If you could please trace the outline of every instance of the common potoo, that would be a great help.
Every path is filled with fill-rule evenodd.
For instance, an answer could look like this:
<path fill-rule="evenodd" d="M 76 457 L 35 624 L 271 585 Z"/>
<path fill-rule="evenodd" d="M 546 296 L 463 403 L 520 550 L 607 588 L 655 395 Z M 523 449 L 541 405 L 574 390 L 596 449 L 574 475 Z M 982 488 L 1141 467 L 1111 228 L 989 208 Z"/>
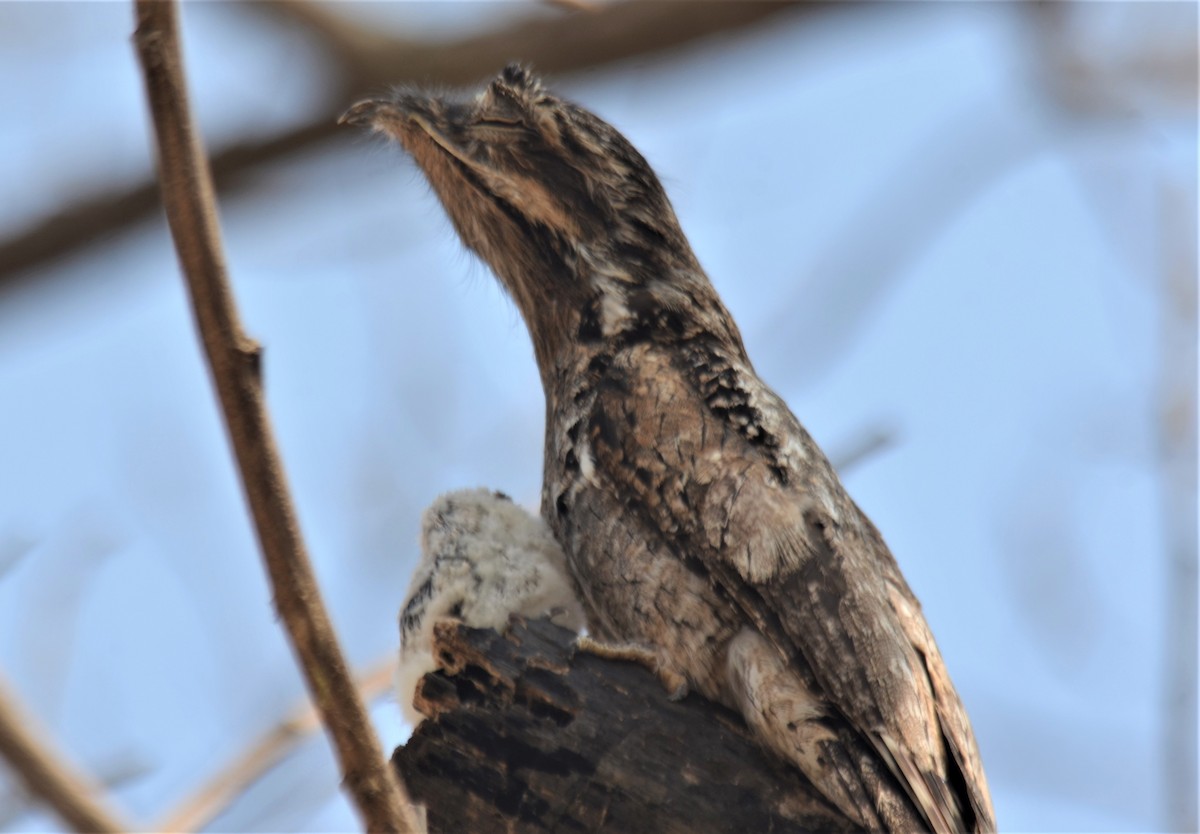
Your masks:
<path fill-rule="evenodd" d="M 475 97 L 462 98 L 409 89 L 357 104 L 344 117 L 397 139 L 422 169 L 465 244 L 485 260 L 517 303 L 530 333 L 547 401 L 542 514 L 563 548 L 586 608 L 591 633 L 602 640 L 648 646 L 660 665 L 706 697 L 738 709 L 764 745 L 795 764 L 826 797 L 867 829 L 897 831 L 983 831 L 995 828 L 991 801 L 969 721 L 918 604 L 881 536 L 845 491 L 829 462 L 781 399 L 757 377 L 739 332 L 696 259 L 654 171 L 624 137 L 596 115 L 547 91 L 528 70 L 512 64 Z"/>
<path fill-rule="evenodd" d="M 564 554 L 545 524 L 503 494 L 484 489 L 451 492 L 438 498 L 423 514 L 420 539 L 421 556 L 400 614 L 401 651 L 397 680 L 397 698 L 408 721 L 414 726 L 424 719 L 413 707 L 413 694 L 422 676 L 438 667 L 432 651 L 433 623 L 446 618 L 458 619 L 470 627 L 504 630 L 512 613 L 531 618 L 546 616 L 561 626 L 578 631 L 584 626 L 584 615 L 567 572 Z"/>

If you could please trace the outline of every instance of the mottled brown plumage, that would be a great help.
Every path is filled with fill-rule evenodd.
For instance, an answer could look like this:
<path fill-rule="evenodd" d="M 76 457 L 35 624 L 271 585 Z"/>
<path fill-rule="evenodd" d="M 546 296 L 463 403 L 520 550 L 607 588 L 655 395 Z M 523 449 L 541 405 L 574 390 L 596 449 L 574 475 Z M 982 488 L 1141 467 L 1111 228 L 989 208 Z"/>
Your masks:
<path fill-rule="evenodd" d="M 836 805 L 867 828 L 882 830 L 984 831 L 995 828 L 991 803 L 971 728 L 916 600 L 878 532 L 846 493 L 825 457 L 779 397 L 755 376 L 736 326 L 696 261 L 654 172 L 622 135 L 595 115 L 546 91 L 528 71 L 511 65 L 476 98 L 460 99 L 411 90 L 356 105 L 346 116 L 398 139 L 426 174 L 464 242 L 486 260 L 516 301 L 530 330 L 546 396 L 547 420 L 542 513 L 565 551 L 586 606 L 591 632 L 604 640 L 649 646 L 669 679 L 676 675 L 705 696 L 740 710 L 766 746 L 793 763 Z"/>

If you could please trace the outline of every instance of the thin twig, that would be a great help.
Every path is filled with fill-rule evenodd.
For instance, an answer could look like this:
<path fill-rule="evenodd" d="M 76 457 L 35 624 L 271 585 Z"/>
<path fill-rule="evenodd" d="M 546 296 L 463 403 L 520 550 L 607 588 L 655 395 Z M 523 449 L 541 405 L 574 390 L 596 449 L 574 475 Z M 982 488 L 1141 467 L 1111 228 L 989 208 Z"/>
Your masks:
<path fill-rule="evenodd" d="M 1155 384 L 1158 497 L 1165 561 L 1163 680 L 1159 741 L 1161 791 L 1164 802 L 1163 831 L 1196 831 L 1200 815 L 1197 794 L 1197 617 L 1200 610 L 1197 517 L 1197 370 L 1196 209 L 1194 189 L 1163 174 L 1160 181 L 1159 232 L 1159 366 Z M 1077 28 L 1085 27 L 1088 10 L 1048 3 L 1022 5 L 1022 13 L 1029 14 L 1042 67 L 1038 76 L 1053 103 L 1067 116 L 1137 124 L 1162 101 L 1194 103 L 1196 54 L 1194 38 L 1163 44 L 1161 40 L 1124 35 L 1120 49 L 1107 51 L 1081 41 Z M 1128 235 L 1123 215 L 1111 227 Z M 1194 9 L 1181 15 L 1181 24 L 1194 19 Z M 1089 202 L 1099 210 L 1107 204 L 1095 198 Z M 1139 113 L 1138 122 L 1127 118 Z"/>
<path fill-rule="evenodd" d="M 838 3 L 752 0 L 682 3 L 674 0 L 628 0 L 597 7 L 593 13 L 539 17 L 510 24 L 497 30 L 450 41 L 415 40 L 406 38 L 381 38 L 371 32 L 351 37 L 348 32 L 354 24 L 348 22 L 339 28 L 339 40 L 356 44 L 357 60 L 351 67 L 353 95 L 360 95 L 365 87 L 411 81 L 424 84 L 471 85 L 495 74 L 507 61 L 518 60 L 530 63 L 545 74 L 568 73 L 642 55 L 662 52 L 706 37 L 748 26 L 787 10 L 810 13 L 846 5 Z"/>
<path fill-rule="evenodd" d="M 254 782 L 283 760 L 292 750 L 322 726 L 317 709 L 307 699 L 287 717 L 240 753 L 196 791 L 170 812 L 155 828 L 161 831 L 198 831 L 205 828 Z M 362 698 L 368 703 L 392 687 L 397 660 L 393 657 L 369 669 L 357 682 Z"/>
<path fill-rule="evenodd" d="M 40 797 L 71 827 L 80 832 L 119 832 L 132 830 L 130 826 L 122 823 L 114 812 L 105 806 L 100 797 L 101 792 L 94 782 L 75 770 L 47 741 L 49 735 L 37 731 L 33 718 L 23 708 L 0 679 L 0 753 L 31 794 Z"/>
<path fill-rule="evenodd" d="M 404 790 L 384 755 L 338 646 L 305 550 L 265 409 L 260 370 L 262 349 L 242 331 L 227 277 L 218 226 L 211 175 L 189 112 L 178 39 L 176 1 L 136 0 L 137 24 L 135 38 L 156 134 L 164 206 L 191 297 L 193 310 L 226 422 L 273 590 L 275 605 L 298 656 L 310 692 L 329 730 L 346 785 L 369 831 L 419 831 Z"/>
<path fill-rule="evenodd" d="M 0 536 L 0 580 L 32 551 L 35 546 L 35 542 L 16 533 Z"/>
<path fill-rule="evenodd" d="M 1038 127 L 1012 121 L 1007 111 L 989 99 L 969 104 L 925 131 L 921 141 L 913 143 L 884 176 L 879 176 L 857 208 L 828 236 L 810 257 L 802 279 L 794 282 L 790 294 L 782 298 L 765 325 L 768 353 L 790 358 L 785 370 L 792 385 L 808 384 L 828 373 L 866 329 L 885 292 L 905 276 L 908 267 L 973 199 L 996 180 L 1045 145 L 1048 136 Z M 872 246 L 861 245 L 865 234 Z M 956 171 L 953 177 L 944 176 L 946 171 Z"/>
<path fill-rule="evenodd" d="M 385 30 L 362 25 L 340 11 L 333 5 L 315 0 L 263 0 L 247 5 L 251 11 L 302 29 L 314 37 L 330 53 L 343 77 L 370 74 L 369 57 L 385 50 L 392 39 Z"/>
<path fill-rule="evenodd" d="M 1158 381 L 1158 469 L 1164 542 L 1166 546 L 1165 679 L 1161 734 L 1167 831 L 1195 831 L 1199 817 L 1197 805 L 1197 618 L 1198 614 L 1197 465 L 1197 303 L 1195 269 L 1197 252 L 1194 199 L 1184 186 L 1162 183 L 1162 249 L 1163 282 L 1160 291 L 1160 365 Z"/>
<path fill-rule="evenodd" d="M 897 441 L 897 432 L 888 426 L 876 425 L 860 431 L 829 454 L 830 459 L 838 473 L 843 476 L 849 471 L 879 453 L 893 446 Z"/>
<path fill-rule="evenodd" d="M 558 7 L 569 12 L 595 13 L 600 8 L 596 3 L 589 0 L 543 0 L 547 5 Z"/>
<path fill-rule="evenodd" d="M 21 274 L 86 246 L 110 239 L 116 233 L 156 214 L 161 208 L 158 182 L 152 179 L 146 182 L 83 199 L 68 207 L 33 224 L 0 246 L 0 290 L 7 284 L 16 283 Z M 332 110 L 307 123 L 264 140 L 239 142 L 224 149 L 212 162 L 212 172 L 222 190 L 239 187 L 258 166 L 310 148 L 337 133 L 336 115 Z"/>
<path fill-rule="evenodd" d="M 95 786 L 94 795 L 104 797 L 145 777 L 152 769 L 148 762 L 133 754 L 119 752 L 93 764 L 85 762 L 80 764 Z M 30 792 L 23 783 L 13 780 L 5 784 L 0 784 L 0 830 L 15 830 L 14 825 L 19 818 L 31 812 L 40 805 L 41 799 Z"/>
<path fill-rule="evenodd" d="M 213 154 L 212 169 L 222 193 L 244 181 L 244 174 L 269 161 L 278 161 L 316 146 L 339 133 L 335 120 L 350 99 L 372 89 L 407 81 L 452 85 L 470 84 L 493 73 L 512 58 L 524 59 L 546 73 L 567 73 L 639 55 L 660 52 L 705 37 L 750 25 L 783 10 L 826 8 L 826 4 L 779 2 L 660 3 L 637 0 L 598 7 L 593 12 L 526 21 L 492 32 L 459 40 L 435 43 L 357 34 L 349 23 L 339 24 L 330 52 L 339 59 L 327 68 L 327 76 L 340 79 L 326 104 L 307 122 L 260 142 L 242 142 Z M 0 243 L 0 290 L 28 279 L 28 271 L 107 239 L 158 211 L 157 185 L 148 182 L 93 195 L 38 220 Z M 348 66 L 346 44 L 353 43 L 363 50 Z M 293 12 L 289 3 L 277 10 Z"/>

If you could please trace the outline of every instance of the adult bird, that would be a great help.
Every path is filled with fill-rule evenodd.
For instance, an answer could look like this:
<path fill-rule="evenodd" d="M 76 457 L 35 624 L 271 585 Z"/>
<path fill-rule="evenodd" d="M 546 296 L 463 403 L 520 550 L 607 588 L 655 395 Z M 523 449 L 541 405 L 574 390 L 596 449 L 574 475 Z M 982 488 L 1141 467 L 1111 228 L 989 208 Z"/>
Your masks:
<path fill-rule="evenodd" d="M 920 607 L 878 531 L 847 494 L 825 456 L 778 396 L 756 376 L 733 320 L 702 270 L 653 171 L 625 137 L 594 114 L 549 92 L 530 71 L 512 64 L 474 98 L 443 96 L 411 88 L 357 104 L 343 117 L 397 139 L 424 172 L 465 244 L 485 260 L 518 305 L 531 336 L 547 402 L 542 514 L 565 551 L 595 638 L 653 651 L 661 677 L 680 695 L 689 688 L 740 711 L 763 744 L 792 763 L 842 812 L 869 830 L 957 832 L 994 830 L 993 811 L 973 732 Z"/>

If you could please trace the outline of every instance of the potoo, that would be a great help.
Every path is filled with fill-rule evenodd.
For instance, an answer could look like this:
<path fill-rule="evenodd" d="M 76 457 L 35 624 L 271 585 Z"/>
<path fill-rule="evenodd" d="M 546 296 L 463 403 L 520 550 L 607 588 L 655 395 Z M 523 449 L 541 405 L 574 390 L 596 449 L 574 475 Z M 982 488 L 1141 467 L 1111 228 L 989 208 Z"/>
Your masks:
<path fill-rule="evenodd" d="M 584 615 L 568 575 L 563 552 L 544 523 L 513 502 L 508 496 L 484 488 L 451 492 L 437 498 L 423 513 L 420 538 L 421 555 L 399 617 L 401 646 L 395 693 L 406 718 L 414 728 L 423 718 L 413 705 L 413 696 L 422 677 L 439 666 L 433 648 L 433 624 L 442 619 L 455 619 L 472 628 L 491 628 L 504 632 L 511 614 L 532 618 L 546 616 L 557 624 L 578 632 L 584 627 Z"/>
<path fill-rule="evenodd" d="M 756 376 L 737 328 L 694 255 L 654 171 L 624 137 L 596 115 L 547 91 L 528 70 L 512 64 L 474 98 L 448 97 L 411 89 L 356 104 L 344 118 L 395 138 L 421 167 L 465 244 L 483 258 L 515 300 L 531 335 L 547 406 L 542 514 L 565 553 L 595 638 L 652 650 L 664 675 L 740 712 L 764 745 L 794 764 L 834 805 L 869 830 L 958 832 L 994 830 L 992 807 L 973 732 L 918 603 L 879 533 L 845 491 L 828 460 L 778 396 Z"/>

